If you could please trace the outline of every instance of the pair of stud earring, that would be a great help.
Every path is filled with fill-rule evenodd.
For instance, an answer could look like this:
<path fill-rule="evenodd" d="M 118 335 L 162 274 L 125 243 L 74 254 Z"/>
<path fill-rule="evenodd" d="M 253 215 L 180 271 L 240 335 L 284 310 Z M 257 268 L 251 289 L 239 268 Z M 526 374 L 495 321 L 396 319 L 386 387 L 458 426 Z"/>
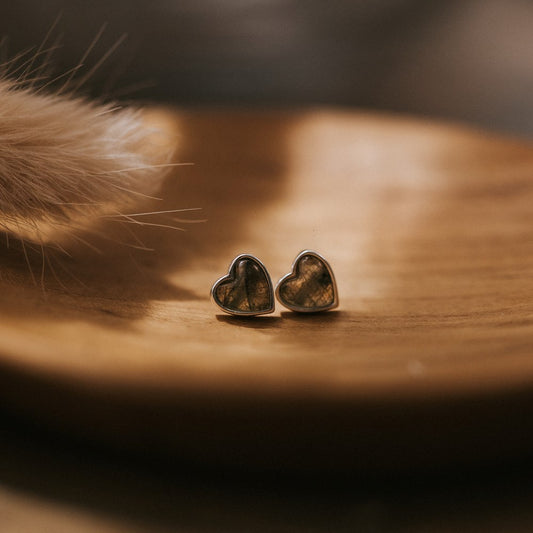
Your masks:
<path fill-rule="evenodd" d="M 250 316 L 272 313 L 275 308 L 273 284 L 267 270 L 260 260 L 250 254 L 241 254 L 232 261 L 228 274 L 216 281 L 211 290 L 212 299 L 222 310 L 233 315 Z M 328 262 L 320 254 L 306 249 L 298 255 L 293 263 L 291 272 L 281 278 L 276 287 L 275 294 L 279 302 L 287 308 L 297 312 L 310 313 L 325 311 L 338 307 L 337 288 L 333 272 Z"/>

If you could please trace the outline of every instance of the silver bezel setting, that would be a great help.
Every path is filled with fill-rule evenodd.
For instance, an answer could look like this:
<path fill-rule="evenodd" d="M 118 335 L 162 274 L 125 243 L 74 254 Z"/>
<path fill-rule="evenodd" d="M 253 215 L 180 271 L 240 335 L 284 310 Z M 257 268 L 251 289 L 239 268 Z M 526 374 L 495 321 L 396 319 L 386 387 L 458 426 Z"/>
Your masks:
<path fill-rule="evenodd" d="M 275 294 L 278 301 L 285 307 L 293 311 L 301 313 L 317 313 L 330 310 L 338 307 L 339 303 L 338 293 L 336 281 L 333 271 L 329 263 L 323 256 L 316 252 L 311 250 L 302 250 L 295 259 L 292 264 L 291 271 L 280 279 L 276 285 Z M 285 302 L 280 296 L 280 288 L 283 283 L 288 280 L 296 277 L 296 272 L 298 264 L 302 258 L 307 256 L 311 256 L 320 260 L 325 266 L 332 280 L 334 301 L 330 305 L 312 308 L 293 305 Z"/>
<path fill-rule="evenodd" d="M 273 313 L 275 309 L 275 302 L 273 284 L 269 274 L 263 263 L 256 257 L 250 254 L 241 254 L 233 259 L 228 269 L 228 273 L 217 280 L 213 285 L 211 289 L 211 297 L 215 304 L 228 314 L 236 316 L 255 316 Z M 250 260 L 258 265 L 264 273 L 268 283 L 270 298 L 272 305 L 269 309 L 262 311 L 240 311 L 228 308 L 221 303 L 217 298 L 215 292 L 216 289 L 219 284 L 227 280 L 234 280 L 236 267 L 239 261 L 244 259 Z"/>

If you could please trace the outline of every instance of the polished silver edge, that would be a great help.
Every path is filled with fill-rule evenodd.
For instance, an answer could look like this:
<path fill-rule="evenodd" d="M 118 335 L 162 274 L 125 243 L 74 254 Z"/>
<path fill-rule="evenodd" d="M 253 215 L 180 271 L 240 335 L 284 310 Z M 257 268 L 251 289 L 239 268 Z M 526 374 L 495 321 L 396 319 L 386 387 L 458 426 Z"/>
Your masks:
<path fill-rule="evenodd" d="M 327 311 L 338 307 L 339 303 L 338 291 L 335 277 L 332 269 L 328 261 L 320 254 L 312 250 L 304 250 L 299 253 L 293 262 L 291 267 L 291 271 L 280 279 L 276 285 L 275 294 L 277 300 L 285 307 L 293 311 L 303 313 L 315 313 Z M 296 268 L 300 260 L 306 256 L 314 256 L 323 262 L 332 280 L 334 295 L 334 301 L 330 305 L 322 307 L 309 308 L 292 305 L 285 302 L 283 300 L 280 296 L 279 288 L 288 279 L 295 277 L 296 273 Z"/>
<path fill-rule="evenodd" d="M 275 311 L 275 301 L 273 284 L 270 276 L 264 264 L 256 257 L 250 254 L 241 254 L 233 259 L 228 269 L 228 274 L 216 280 L 211 289 L 211 297 L 215 304 L 228 314 L 236 316 L 255 316 L 269 314 Z M 241 259 L 249 259 L 255 262 L 263 271 L 268 281 L 269 289 L 272 303 L 272 307 L 267 310 L 257 312 L 235 311 L 224 306 L 215 296 L 215 290 L 219 283 L 228 279 L 231 279 L 237 264 Z"/>

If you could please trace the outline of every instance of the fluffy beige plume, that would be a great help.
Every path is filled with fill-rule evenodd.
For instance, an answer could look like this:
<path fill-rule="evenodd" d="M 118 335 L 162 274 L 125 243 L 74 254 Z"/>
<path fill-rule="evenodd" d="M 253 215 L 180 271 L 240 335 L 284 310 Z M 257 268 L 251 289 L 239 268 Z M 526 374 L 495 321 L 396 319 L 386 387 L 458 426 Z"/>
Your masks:
<path fill-rule="evenodd" d="M 95 104 L 84 99 L 58 94 L 47 94 L 31 88 L 22 88 L 14 81 L 0 80 L 0 228 L 21 238 L 42 241 L 56 238 L 60 234 L 87 225 L 98 216 L 109 213 L 115 214 L 129 208 L 146 195 L 150 195 L 157 189 L 171 156 L 170 150 L 154 144 L 154 131 L 145 124 L 139 111 L 130 109 L 115 109 L 108 105 Z"/>

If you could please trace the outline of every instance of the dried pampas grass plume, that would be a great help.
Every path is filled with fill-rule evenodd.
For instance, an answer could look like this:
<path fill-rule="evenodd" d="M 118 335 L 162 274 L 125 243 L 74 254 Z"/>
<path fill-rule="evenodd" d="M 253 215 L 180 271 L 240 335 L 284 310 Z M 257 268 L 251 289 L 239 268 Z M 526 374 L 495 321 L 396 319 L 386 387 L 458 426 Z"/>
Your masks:
<path fill-rule="evenodd" d="M 169 145 L 154 143 L 154 130 L 146 125 L 139 110 L 117 109 L 109 105 L 96 104 L 81 98 L 56 94 L 46 94 L 30 87 L 20 87 L 15 80 L 0 80 L 0 228 L 21 238 L 42 241 L 54 239 L 60 234 L 85 225 L 97 216 L 107 213 L 117 214 L 133 205 L 143 196 L 152 194 L 159 184 L 171 157 Z"/>

